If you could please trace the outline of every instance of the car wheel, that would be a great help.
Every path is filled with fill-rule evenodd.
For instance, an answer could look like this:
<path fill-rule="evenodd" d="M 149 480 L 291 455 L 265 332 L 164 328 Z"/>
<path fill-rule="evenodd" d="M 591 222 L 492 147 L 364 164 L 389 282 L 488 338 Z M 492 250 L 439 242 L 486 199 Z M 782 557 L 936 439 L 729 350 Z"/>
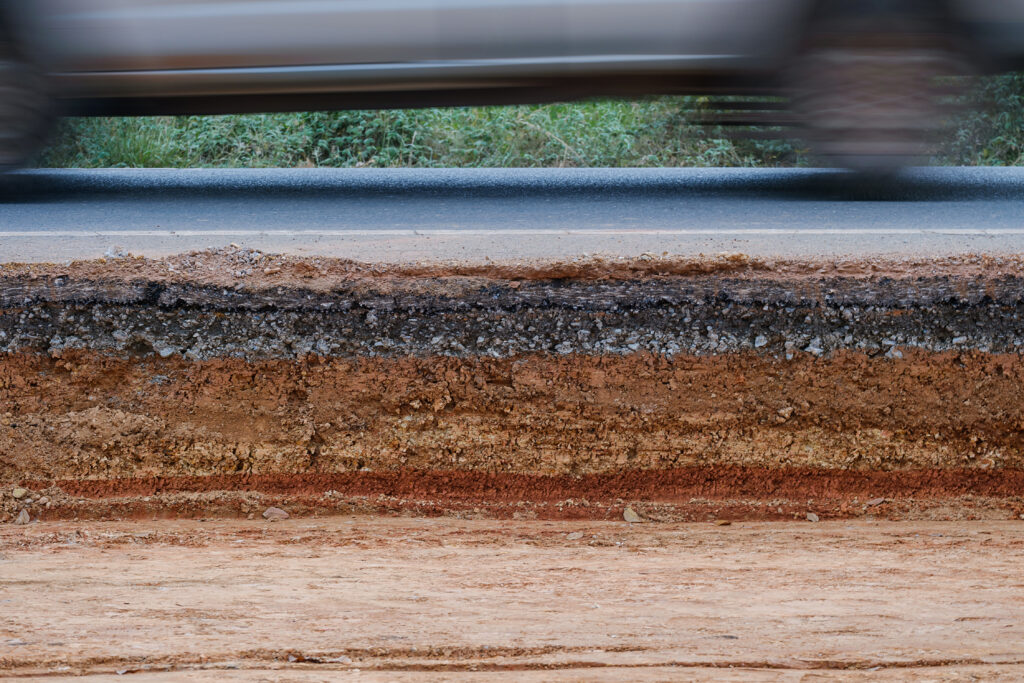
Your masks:
<path fill-rule="evenodd" d="M 34 65 L 19 57 L 16 50 L 9 44 L 0 45 L 0 171 L 12 170 L 26 165 L 43 147 L 54 120 L 52 103 L 46 87 L 45 77 Z"/>
<path fill-rule="evenodd" d="M 889 5 L 876 12 L 857 12 L 859 3 L 843 3 L 840 10 L 825 9 L 812 23 L 803 49 L 788 74 L 789 93 L 799 132 L 821 163 L 863 171 L 886 170 L 926 161 L 933 153 L 948 113 L 943 103 L 951 98 L 950 82 L 943 83 L 940 77 L 961 75 L 966 71 L 952 48 L 940 18 L 904 2 L 902 8 Z"/>

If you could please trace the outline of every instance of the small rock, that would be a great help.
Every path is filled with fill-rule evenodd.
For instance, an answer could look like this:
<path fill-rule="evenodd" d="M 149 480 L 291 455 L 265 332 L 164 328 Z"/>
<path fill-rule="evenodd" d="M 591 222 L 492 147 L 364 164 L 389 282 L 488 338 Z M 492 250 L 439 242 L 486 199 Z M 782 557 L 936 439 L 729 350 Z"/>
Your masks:
<path fill-rule="evenodd" d="M 627 507 L 623 512 L 623 516 L 624 520 L 630 523 L 639 523 L 644 521 L 631 507 Z"/>
<path fill-rule="evenodd" d="M 883 504 L 887 500 L 884 498 L 875 498 L 866 502 L 865 505 L 867 507 L 874 507 Z"/>
<path fill-rule="evenodd" d="M 290 515 L 285 511 L 276 507 L 268 507 L 263 513 L 264 518 L 270 521 L 278 521 L 288 519 Z"/>
<path fill-rule="evenodd" d="M 794 410 L 791 406 L 787 406 L 777 411 L 777 414 L 785 420 L 787 420 L 793 416 Z"/>
<path fill-rule="evenodd" d="M 819 516 L 812 512 L 808 512 L 806 516 L 807 520 L 815 523 L 819 521 Z"/>
<path fill-rule="evenodd" d="M 754 344 L 755 348 L 762 348 L 768 344 L 768 338 L 764 335 L 758 335 L 755 339 Z"/>
<path fill-rule="evenodd" d="M 15 520 L 13 524 L 21 525 L 25 525 L 30 523 L 31 519 L 29 514 L 26 509 L 22 509 Z"/>
<path fill-rule="evenodd" d="M 18 487 L 13 489 L 12 496 L 16 499 L 20 499 L 24 497 L 28 494 L 28 490 L 24 488 Z"/>
<path fill-rule="evenodd" d="M 714 524 L 717 526 L 728 526 L 732 524 L 733 523 L 729 520 L 719 519 L 720 520 L 715 520 Z"/>
<path fill-rule="evenodd" d="M 47 496 L 43 496 L 38 499 L 37 503 L 44 506 L 49 504 L 50 500 Z"/>
<path fill-rule="evenodd" d="M 581 532 L 573 532 L 566 535 L 567 540 L 574 541 L 583 538 L 584 534 Z"/>

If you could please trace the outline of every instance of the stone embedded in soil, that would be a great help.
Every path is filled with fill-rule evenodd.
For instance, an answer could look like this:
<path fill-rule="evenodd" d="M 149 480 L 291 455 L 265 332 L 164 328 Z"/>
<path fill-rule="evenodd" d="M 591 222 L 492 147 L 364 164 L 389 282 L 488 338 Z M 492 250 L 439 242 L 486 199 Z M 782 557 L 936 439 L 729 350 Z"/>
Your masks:
<path fill-rule="evenodd" d="M 269 521 L 281 521 L 289 518 L 291 516 L 285 511 L 276 507 L 268 507 L 263 513 L 263 517 Z"/>
<path fill-rule="evenodd" d="M 29 514 L 27 510 L 22 509 L 14 521 L 14 524 L 21 525 L 25 525 L 30 523 L 31 519 Z"/>
<path fill-rule="evenodd" d="M 21 499 L 27 495 L 28 491 L 25 488 L 17 487 L 12 490 L 12 495 L 14 499 Z"/>
<path fill-rule="evenodd" d="M 807 512 L 806 519 L 811 522 L 815 523 L 819 521 L 819 516 L 813 512 L 809 512 L 808 514 Z"/>
<path fill-rule="evenodd" d="M 582 539 L 584 535 L 583 532 L 572 532 L 566 535 L 567 540 L 571 541 L 578 540 Z"/>
<path fill-rule="evenodd" d="M 630 523 L 639 523 L 644 521 L 632 508 L 628 507 L 623 511 L 623 516 L 624 520 Z"/>

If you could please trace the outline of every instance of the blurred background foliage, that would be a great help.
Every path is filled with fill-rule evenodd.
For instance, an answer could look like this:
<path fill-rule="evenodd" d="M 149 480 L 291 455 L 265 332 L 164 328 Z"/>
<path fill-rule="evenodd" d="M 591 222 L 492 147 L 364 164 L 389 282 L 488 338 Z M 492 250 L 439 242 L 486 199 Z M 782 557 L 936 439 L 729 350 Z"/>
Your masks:
<path fill-rule="evenodd" d="M 661 97 L 634 101 L 606 100 L 561 104 L 476 108 L 444 108 L 413 110 L 313 112 L 255 115 L 71 119 L 64 121 L 38 165 L 56 167 L 572 167 L 719 166 L 791 166 L 812 163 L 797 141 L 729 139 L 721 128 L 698 128 L 689 122 L 706 100 L 695 97 Z M 1011 74 L 979 80 L 970 90 L 970 106 L 951 120 L 947 138 L 934 162 L 938 164 L 979 165 L 1016 165 L 1024 163 L 1024 74 Z"/>

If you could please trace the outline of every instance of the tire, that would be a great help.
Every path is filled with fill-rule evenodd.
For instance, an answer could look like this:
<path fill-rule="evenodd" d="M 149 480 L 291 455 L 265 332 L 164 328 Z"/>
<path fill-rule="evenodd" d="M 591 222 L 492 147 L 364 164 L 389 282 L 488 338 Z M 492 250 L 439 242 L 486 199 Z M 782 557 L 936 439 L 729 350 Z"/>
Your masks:
<path fill-rule="evenodd" d="M 880 3 L 867 1 L 826 4 L 812 21 L 805 44 L 788 75 L 789 93 L 801 136 L 822 164 L 862 171 L 885 171 L 925 161 L 933 154 L 947 114 L 942 104 L 943 88 L 938 82 L 939 77 L 960 75 L 965 71 L 953 48 L 938 3 L 910 2 L 882 3 L 882 9 L 872 9 Z"/>
<path fill-rule="evenodd" d="M 25 166 L 44 147 L 54 121 L 53 105 L 43 72 L 22 56 L 13 39 L 0 37 L 0 172 L 16 169 Z"/>

